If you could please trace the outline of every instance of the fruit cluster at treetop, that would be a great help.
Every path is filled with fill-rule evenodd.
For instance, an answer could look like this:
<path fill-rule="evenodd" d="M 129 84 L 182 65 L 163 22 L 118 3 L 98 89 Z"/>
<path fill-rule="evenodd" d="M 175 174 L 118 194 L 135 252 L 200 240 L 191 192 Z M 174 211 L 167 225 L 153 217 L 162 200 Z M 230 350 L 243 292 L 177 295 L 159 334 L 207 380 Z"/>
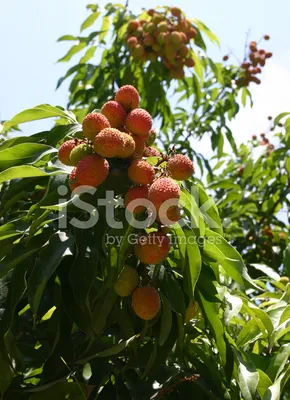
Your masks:
<path fill-rule="evenodd" d="M 181 79 L 184 77 L 184 67 L 194 67 L 195 63 L 192 55 L 193 53 L 190 47 L 190 41 L 196 39 L 197 31 L 190 20 L 186 18 L 183 12 L 178 7 L 166 8 L 162 12 L 152 9 L 148 10 L 146 16 L 142 16 L 140 20 L 131 20 L 128 24 L 125 39 L 128 47 L 133 58 L 140 62 L 144 62 L 148 61 L 152 62 L 161 61 L 169 71 L 170 78 Z"/>
<path fill-rule="evenodd" d="M 114 99 L 105 103 L 100 112 L 94 112 L 87 115 L 82 122 L 84 139 L 71 139 L 63 143 L 59 149 L 59 160 L 65 164 L 74 166 L 69 177 L 69 184 L 72 191 L 83 185 L 98 187 L 110 176 L 110 163 L 112 158 L 117 158 L 122 165 L 127 168 L 128 176 L 133 185 L 124 194 L 124 201 L 126 209 L 130 212 L 136 214 L 146 213 L 149 221 L 147 228 L 151 226 L 149 234 L 145 228 L 134 247 L 134 252 L 141 265 L 155 265 L 161 263 L 168 257 L 171 247 L 168 235 L 171 226 L 181 218 L 180 200 L 180 188 L 177 181 L 189 179 L 194 174 L 194 166 L 192 162 L 186 155 L 176 154 L 174 148 L 166 154 L 162 154 L 155 148 L 151 146 L 156 138 L 156 131 L 152 129 L 152 117 L 146 110 L 139 108 L 139 93 L 133 86 L 125 85 L 118 90 Z M 141 280 L 141 286 L 137 288 L 140 282 L 139 275 L 136 268 L 126 266 L 121 272 L 114 286 L 116 293 L 123 298 L 132 294 L 132 305 L 135 312 L 139 317 L 145 320 L 154 318 L 158 313 L 160 306 L 160 298 L 157 290 L 148 284 L 147 280 Z"/>
<path fill-rule="evenodd" d="M 237 87 L 247 87 L 252 82 L 260 85 L 261 81 L 256 75 L 262 73 L 262 68 L 266 65 L 266 60 L 272 57 L 272 52 L 267 52 L 263 49 L 258 49 L 258 45 L 256 41 L 251 41 L 249 45 L 249 53 L 242 63 L 241 66 L 241 72 L 240 76 L 236 81 Z M 264 35 L 265 41 L 270 39 L 269 35 Z"/>

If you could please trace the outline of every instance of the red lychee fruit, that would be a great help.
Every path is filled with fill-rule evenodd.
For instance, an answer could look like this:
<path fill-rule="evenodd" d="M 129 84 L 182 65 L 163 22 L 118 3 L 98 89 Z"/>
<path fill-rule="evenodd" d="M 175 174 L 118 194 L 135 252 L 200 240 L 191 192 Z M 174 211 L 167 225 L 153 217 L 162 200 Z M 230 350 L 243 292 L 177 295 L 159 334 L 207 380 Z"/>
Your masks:
<path fill-rule="evenodd" d="M 137 257 L 142 263 L 147 264 L 158 264 L 167 258 L 170 250 L 170 243 L 169 239 L 166 235 L 161 232 L 152 232 L 147 235 L 142 235 L 144 236 L 139 237 L 138 242 L 135 246 L 135 253 Z"/>
<path fill-rule="evenodd" d="M 83 132 L 84 136 L 91 140 L 93 140 L 96 135 L 102 130 L 111 126 L 108 120 L 103 114 L 99 113 L 89 113 L 84 119 L 82 124 Z"/>
<path fill-rule="evenodd" d="M 133 154 L 133 158 L 139 159 L 142 158 L 145 147 L 145 145 L 144 140 L 140 137 L 136 135 L 132 135 L 132 137 L 135 143 L 135 150 Z"/>
<path fill-rule="evenodd" d="M 126 158 L 133 154 L 135 150 L 135 143 L 133 139 L 130 135 L 120 131 L 114 128 L 107 128 L 102 131 L 95 137 L 94 146 L 95 152 L 104 157 L 111 158 L 113 157 Z"/>
<path fill-rule="evenodd" d="M 249 46 L 252 52 L 253 50 L 253 52 L 257 51 L 257 43 L 255 41 L 251 41 L 249 45 Z"/>
<path fill-rule="evenodd" d="M 138 43 L 138 41 L 136 37 L 132 36 L 127 39 L 127 44 L 129 48 L 130 49 L 131 49 L 135 48 Z"/>
<path fill-rule="evenodd" d="M 138 317 L 144 320 L 150 320 L 154 318 L 158 313 L 160 309 L 160 297 L 157 290 L 153 286 L 146 286 L 135 289 L 132 296 L 132 306 L 134 311 Z"/>
<path fill-rule="evenodd" d="M 161 154 L 156 148 L 148 146 L 149 147 L 145 147 L 143 154 L 143 157 L 160 157 L 161 155 Z"/>
<path fill-rule="evenodd" d="M 194 67 L 195 63 L 196 62 L 192 59 L 194 58 L 189 57 L 191 58 L 186 58 L 185 61 L 185 65 L 190 68 Z"/>
<path fill-rule="evenodd" d="M 267 59 L 272 57 L 273 53 L 272 55 L 272 52 L 266 52 L 265 56 L 266 56 Z"/>
<path fill-rule="evenodd" d="M 143 160 L 138 159 L 133 161 L 128 169 L 128 176 L 130 180 L 136 184 L 141 185 L 145 185 L 149 184 L 153 181 L 154 177 L 155 174 L 154 169 L 150 164 Z"/>
<path fill-rule="evenodd" d="M 163 177 L 158 179 L 154 181 L 149 190 L 148 198 L 153 204 L 158 211 L 160 207 L 165 201 L 172 199 L 179 199 L 180 195 L 180 189 L 178 184 L 172 179 L 167 177 Z"/>
<path fill-rule="evenodd" d="M 146 184 L 146 186 L 136 186 L 129 189 L 125 195 L 125 205 L 128 210 L 133 213 L 138 214 L 143 212 L 147 209 L 146 208 L 141 201 L 145 199 L 148 200 L 148 196 L 149 188 Z M 134 207 L 131 203 L 131 202 L 135 200 L 138 200 L 138 205 Z"/>
<path fill-rule="evenodd" d="M 136 31 L 140 25 L 139 21 L 135 20 L 133 20 L 129 22 L 127 27 L 127 31 L 130 32 Z"/>
<path fill-rule="evenodd" d="M 193 39 L 197 36 L 197 32 L 195 28 L 189 28 L 191 29 L 187 32 L 187 36 L 191 39 Z"/>
<path fill-rule="evenodd" d="M 178 205 L 173 205 L 164 210 L 163 211 L 162 206 L 159 210 L 157 215 L 156 220 L 161 223 L 165 226 L 169 226 L 179 221 L 181 217 L 180 209 Z M 177 198 L 175 202 L 178 202 Z"/>
<path fill-rule="evenodd" d="M 192 161 L 186 156 L 181 154 L 175 154 L 174 156 L 170 158 L 167 164 L 167 168 L 168 170 L 171 174 L 174 179 L 179 180 L 185 180 L 192 176 L 194 172 L 194 165 Z"/>
<path fill-rule="evenodd" d="M 115 101 L 117 101 L 126 111 L 130 111 L 134 109 L 138 108 L 140 99 L 138 91 L 133 86 L 129 85 L 125 85 L 120 88 L 117 92 L 115 97 Z"/>
<path fill-rule="evenodd" d="M 226 61 L 230 58 L 228 57 L 230 56 L 226 55 L 223 57 L 223 61 Z"/>
<path fill-rule="evenodd" d="M 139 136 L 147 136 L 150 131 L 152 127 L 152 119 L 149 113 L 145 110 L 140 108 L 135 109 L 129 113 L 126 119 L 126 125 L 130 132 L 135 134 Z"/>
<path fill-rule="evenodd" d="M 81 185 L 89 185 L 87 186 L 97 187 L 103 183 L 107 177 L 109 172 L 109 164 L 107 160 L 97 155 L 88 155 L 79 162 L 77 166 L 75 175 L 77 182 Z"/>
<path fill-rule="evenodd" d="M 257 140 L 257 135 L 252 135 L 252 139 L 254 140 Z"/>
<path fill-rule="evenodd" d="M 76 166 L 71 172 L 69 176 L 69 186 L 71 190 L 72 191 L 73 191 L 79 186 L 81 185 L 77 182 L 76 175 Z"/>
<path fill-rule="evenodd" d="M 58 151 L 58 157 L 61 162 L 66 165 L 74 165 L 71 163 L 70 156 L 70 155 L 73 149 L 81 143 L 81 142 L 76 139 L 72 139 L 63 143 L 60 147 Z"/>
<path fill-rule="evenodd" d="M 103 106 L 101 110 L 101 112 L 108 120 L 112 128 L 118 128 L 124 125 L 125 123 L 126 116 L 126 112 L 122 105 L 120 104 L 116 101 L 107 101 Z"/>
<path fill-rule="evenodd" d="M 271 37 L 267 34 L 264 35 L 264 40 L 269 40 L 270 38 Z"/>

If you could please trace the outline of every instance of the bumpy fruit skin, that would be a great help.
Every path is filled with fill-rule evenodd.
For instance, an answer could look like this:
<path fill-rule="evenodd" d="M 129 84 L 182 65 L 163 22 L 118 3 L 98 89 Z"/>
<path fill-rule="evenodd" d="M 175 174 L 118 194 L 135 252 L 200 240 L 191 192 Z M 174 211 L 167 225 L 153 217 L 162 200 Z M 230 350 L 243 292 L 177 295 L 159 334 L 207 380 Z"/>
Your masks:
<path fill-rule="evenodd" d="M 127 41 L 127 46 L 128 44 L 129 49 L 133 49 L 138 43 L 138 41 L 136 37 L 132 36 L 133 37 L 129 37 Z"/>
<path fill-rule="evenodd" d="M 122 105 L 120 104 L 116 101 L 107 101 L 103 106 L 101 110 L 101 112 L 108 120 L 112 128 L 118 128 L 124 125 L 126 117 L 126 112 Z"/>
<path fill-rule="evenodd" d="M 146 206 L 142 205 L 142 200 L 146 199 L 147 201 L 148 197 L 149 187 L 147 186 L 136 186 L 131 188 L 130 188 L 125 195 L 125 205 L 128 210 L 133 213 L 138 214 L 143 212 L 146 210 Z M 137 200 L 138 198 L 140 205 L 133 207 L 130 203 L 135 200 Z"/>
<path fill-rule="evenodd" d="M 172 7 L 170 10 L 173 16 L 180 17 L 181 15 L 181 10 L 177 7 Z"/>
<path fill-rule="evenodd" d="M 138 288 L 133 292 L 132 299 L 132 306 L 134 311 L 138 317 L 144 320 L 150 320 L 154 318 L 158 313 L 160 309 L 160 297 L 157 290 L 150 285 Z"/>
<path fill-rule="evenodd" d="M 161 155 L 161 154 L 157 149 L 153 147 L 148 146 L 146 147 L 145 148 L 143 153 L 143 157 L 160 157 Z"/>
<path fill-rule="evenodd" d="M 181 217 L 180 210 L 178 206 L 179 205 L 173 205 L 166 209 L 164 211 L 160 209 L 158 212 L 158 214 L 156 220 L 166 226 L 169 226 L 179 221 Z M 177 202 L 178 202 L 177 198 L 176 201 Z"/>
<path fill-rule="evenodd" d="M 135 246 L 135 253 L 137 257 L 142 263 L 147 264 L 151 264 L 155 265 L 160 263 L 167 258 L 170 250 L 170 243 L 169 239 L 166 235 L 161 232 L 152 232 L 147 235 L 141 236 L 138 241 L 138 242 Z"/>
<path fill-rule="evenodd" d="M 80 143 L 78 140 L 74 139 L 64 142 L 60 147 L 58 153 L 58 157 L 61 162 L 66 165 L 71 165 L 70 155 L 73 149 Z"/>
<path fill-rule="evenodd" d="M 92 147 L 84 143 L 77 146 L 71 151 L 70 156 L 71 164 L 75 166 L 79 163 L 78 162 L 86 156 L 89 155 L 94 154 L 94 151 Z"/>
<path fill-rule="evenodd" d="M 149 113 L 145 110 L 140 108 L 135 109 L 129 113 L 126 119 L 126 125 L 130 132 L 135 134 L 139 136 L 147 136 L 150 131 L 152 127 L 152 119 Z"/>
<path fill-rule="evenodd" d="M 97 187 L 103 183 L 107 177 L 109 172 L 109 164 L 107 160 L 97 155 L 89 155 L 82 159 L 78 164 L 76 168 L 76 179 L 80 185 L 86 185 L 94 187 Z"/>
<path fill-rule="evenodd" d="M 114 288 L 117 294 L 121 297 L 126 297 L 131 295 L 138 285 L 139 281 L 139 277 L 138 273 L 136 269 L 130 266 L 125 266 L 121 272 L 117 280 L 114 285 Z"/>
<path fill-rule="evenodd" d="M 198 311 L 199 307 L 198 303 L 196 302 L 193 303 L 191 300 L 186 310 L 185 317 L 185 318 L 184 322 L 187 323 L 194 318 Z"/>
<path fill-rule="evenodd" d="M 93 140 L 96 135 L 102 130 L 106 128 L 110 127 L 110 123 L 106 117 L 103 114 L 99 113 L 89 113 L 84 119 L 82 124 L 84 136 L 91 140 Z"/>
<path fill-rule="evenodd" d="M 145 145 L 144 140 L 140 137 L 136 135 L 132 135 L 132 137 L 135 143 L 135 150 L 133 154 L 133 158 L 138 159 L 142 158 L 145 147 Z"/>
<path fill-rule="evenodd" d="M 130 180 L 136 184 L 141 185 L 145 185 L 149 184 L 153 181 L 155 172 L 154 173 L 154 169 L 150 164 L 143 160 L 137 160 L 133 161 L 128 169 L 128 176 Z"/>
<path fill-rule="evenodd" d="M 140 100 L 139 94 L 137 90 L 133 86 L 129 85 L 125 85 L 120 88 L 117 92 L 115 97 L 115 101 L 117 101 L 126 111 L 130 111 L 134 109 L 138 108 Z"/>
<path fill-rule="evenodd" d="M 95 152 L 104 157 L 111 158 L 113 157 L 126 158 L 133 154 L 135 150 L 135 142 L 131 136 L 114 128 L 107 128 L 102 131 L 95 137 L 94 144 Z"/>
<path fill-rule="evenodd" d="M 133 32 L 133 31 L 137 30 L 140 25 L 139 21 L 135 20 L 133 20 L 129 22 L 127 27 L 127 31 L 129 32 Z"/>
<path fill-rule="evenodd" d="M 179 199 L 180 195 L 180 190 L 179 186 L 174 180 L 170 178 L 164 177 L 165 178 L 160 178 L 155 181 L 151 186 L 149 190 L 148 198 L 153 204 L 158 211 L 159 209 L 164 202 L 171 199 Z"/>
<path fill-rule="evenodd" d="M 185 65 L 190 68 L 194 67 L 195 63 L 195 61 L 191 58 L 186 58 L 185 61 Z"/>
<path fill-rule="evenodd" d="M 187 156 L 179 154 L 177 154 L 170 158 L 167 164 L 167 168 L 168 170 L 171 174 L 174 179 L 179 180 L 185 180 L 192 176 L 194 172 L 194 165 L 193 163 Z"/>
<path fill-rule="evenodd" d="M 74 168 L 71 172 L 69 176 L 69 186 L 71 190 L 72 191 L 73 191 L 79 186 L 80 186 L 76 179 L 76 168 Z"/>

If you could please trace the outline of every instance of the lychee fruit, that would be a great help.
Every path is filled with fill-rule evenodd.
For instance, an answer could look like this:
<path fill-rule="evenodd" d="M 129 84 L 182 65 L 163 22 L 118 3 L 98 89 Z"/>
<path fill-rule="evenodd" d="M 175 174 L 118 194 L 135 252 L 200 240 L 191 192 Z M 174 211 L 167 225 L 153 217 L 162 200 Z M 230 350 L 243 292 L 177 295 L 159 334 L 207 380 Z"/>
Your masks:
<path fill-rule="evenodd" d="M 146 147 L 145 148 L 143 153 L 143 157 L 160 157 L 161 155 L 161 154 L 157 149 L 153 147 L 148 146 Z"/>
<path fill-rule="evenodd" d="M 136 48 L 133 48 L 132 53 L 133 56 L 138 59 L 142 59 L 143 55 L 144 57 L 145 51 L 144 46 L 140 44 L 138 44 L 134 47 Z"/>
<path fill-rule="evenodd" d="M 271 37 L 267 34 L 265 34 L 264 37 L 265 40 L 269 40 L 270 38 Z"/>
<path fill-rule="evenodd" d="M 149 34 L 148 34 L 144 37 L 143 42 L 143 44 L 148 47 L 153 45 L 155 42 L 154 37 Z"/>
<path fill-rule="evenodd" d="M 172 43 L 172 44 L 177 45 L 178 45 L 182 43 L 182 38 L 179 32 L 175 31 L 170 34 L 170 39 Z"/>
<path fill-rule="evenodd" d="M 178 7 L 172 7 L 170 10 L 172 15 L 178 17 L 180 17 L 182 12 L 181 11 Z"/>
<path fill-rule="evenodd" d="M 129 113 L 126 119 L 126 125 L 130 132 L 135 134 L 139 136 L 147 136 L 150 131 L 152 127 L 152 119 L 149 113 L 145 110 L 140 108 L 135 109 Z"/>
<path fill-rule="evenodd" d="M 142 158 L 145 147 L 145 145 L 144 140 L 140 137 L 136 135 L 132 135 L 132 137 L 135 143 L 135 150 L 133 154 L 133 158 L 139 159 Z"/>
<path fill-rule="evenodd" d="M 79 162 L 77 166 L 75 175 L 77 182 L 81 185 L 86 185 L 94 187 L 97 187 L 103 183 L 107 177 L 109 172 L 109 165 L 108 161 L 104 158 L 97 155 L 88 155 Z"/>
<path fill-rule="evenodd" d="M 117 280 L 114 285 L 114 288 L 117 294 L 121 297 L 126 297 L 131 295 L 138 285 L 139 281 L 139 277 L 138 273 L 136 269 L 130 266 L 125 266 L 121 272 Z"/>
<path fill-rule="evenodd" d="M 180 209 L 177 205 L 173 205 L 169 207 L 163 207 L 165 208 L 163 211 L 162 206 L 158 211 L 158 213 L 156 219 L 159 222 L 163 224 L 161 225 L 169 226 L 179 221 L 181 217 Z M 176 202 L 178 202 L 178 199 L 175 199 Z"/>
<path fill-rule="evenodd" d="M 73 191 L 79 186 L 81 185 L 77 182 L 76 175 L 76 166 L 71 172 L 69 176 L 69 186 L 71 190 L 72 191 Z"/>
<path fill-rule="evenodd" d="M 154 177 L 155 174 L 154 169 L 150 164 L 143 160 L 139 159 L 133 161 L 128 169 L 128 176 L 130 180 L 136 184 L 141 185 L 145 185 L 149 184 L 153 181 Z"/>
<path fill-rule="evenodd" d="M 138 242 L 135 246 L 134 250 L 137 257 L 142 263 L 147 264 L 151 264 L 155 265 L 160 263 L 166 259 L 169 253 L 170 249 L 170 242 L 168 237 L 164 233 L 160 232 L 152 232 L 147 235 L 139 236 Z"/>
<path fill-rule="evenodd" d="M 130 135 L 120 131 L 114 128 L 107 128 L 102 131 L 95 137 L 94 146 L 95 152 L 104 157 L 111 158 L 113 157 L 126 158 L 133 154 L 135 150 L 135 143 L 133 139 Z"/>
<path fill-rule="evenodd" d="M 157 178 L 150 187 L 148 196 L 149 202 L 150 200 L 158 211 L 160 207 L 165 201 L 172 199 L 180 199 L 180 189 L 178 184 L 172 179 L 167 177 Z"/>
<path fill-rule="evenodd" d="M 197 35 L 197 33 L 196 29 L 192 27 L 187 33 L 187 35 L 190 39 L 194 39 Z"/>
<path fill-rule="evenodd" d="M 186 156 L 181 154 L 175 154 L 174 156 L 170 158 L 167 164 L 167 168 L 168 170 L 171 174 L 174 179 L 179 180 L 185 180 L 192 176 L 194 172 L 194 165 L 192 161 Z"/>
<path fill-rule="evenodd" d="M 138 288 L 133 292 L 132 299 L 132 306 L 134 311 L 138 317 L 144 320 L 150 320 L 154 318 L 158 313 L 160 309 L 160 297 L 157 290 L 153 287 L 148 285 L 143 287 Z"/>
<path fill-rule="evenodd" d="M 149 136 L 147 140 L 146 141 L 146 145 L 149 146 L 150 146 L 155 142 L 157 134 L 156 130 L 152 129 L 151 129 L 149 133 Z"/>
<path fill-rule="evenodd" d="M 148 197 L 149 187 L 144 185 L 145 186 L 136 186 L 129 189 L 125 195 L 125 205 L 128 210 L 133 213 L 138 214 L 143 212 L 147 209 L 146 208 L 141 201 L 145 199 L 148 200 Z M 137 199 L 139 205 L 135 206 L 134 206 L 130 203 Z"/>
<path fill-rule="evenodd" d="M 181 56 L 186 57 L 188 55 L 189 51 L 188 47 L 184 44 L 183 43 L 180 47 L 179 52 Z"/>
<path fill-rule="evenodd" d="M 117 92 L 115 97 L 115 101 L 117 101 L 126 111 L 130 111 L 134 109 L 138 108 L 140 99 L 138 91 L 131 85 L 125 85 L 120 88 Z"/>
<path fill-rule="evenodd" d="M 71 165 L 72 165 L 76 166 L 81 159 L 88 155 L 94 154 L 94 150 L 93 150 L 92 146 L 89 145 L 85 143 L 83 143 L 73 148 L 73 149 L 70 154 Z"/>
<path fill-rule="evenodd" d="M 93 140 L 96 135 L 102 130 L 106 128 L 110 127 L 110 123 L 106 117 L 103 114 L 99 113 L 89 113 L 84 119 L 82 124 L 84 136 L 91 140 Z"/>
<path fill-rule="evenodd" d="M 191 58 L 186 58 L 185 61 L 185 65 L 190 68 L 193 67 L 194 67 L 195 63 L 196 62 L 192 59 L 194 58 L 189 57 Z"/>
<path fill-rule="evenodd" d="M 139 21 L 135 20 L 133 20 L 129 22 L 127 27 L 127 31 L 130 32 L 136 31 L 140 25 Z"/>
<path fill-rule="evenodd" d="M 194 318 L 198 311 L 199 307 L 198 303 L 196 302 L 193 303 L 190 299 L 190 301 L 185 313 L 185 317 L 184 322 L 187 323 Z"/>
<path fill-rule="evenodd" d="M 70 155 L 72 151 L 75 147 L 79 145 L 80 141 L 79 141 L 76 139 L 72 139 L 63 143 L 60 147 L 58 151 L 58 157 L 61 162 L 66 165 L 72 165 L 70 158 Z"/>
<path fill-rule="evenodd" d="M 112 128 L 118 128 L 124 125 L 126 117 L 126 112 L 122 105 L 120 104 L 116 101 L 107 101 L 103 106 L 101 110 L 101 112 L 108 120 Z"/>
<path fill-rule="evenodd" d="M 127 39 L 127 44 L 129 48 L 129 49 L 133 49 L 138 44 L 138 40 L 137 39 L 135 36 L 132 36 Z"/>

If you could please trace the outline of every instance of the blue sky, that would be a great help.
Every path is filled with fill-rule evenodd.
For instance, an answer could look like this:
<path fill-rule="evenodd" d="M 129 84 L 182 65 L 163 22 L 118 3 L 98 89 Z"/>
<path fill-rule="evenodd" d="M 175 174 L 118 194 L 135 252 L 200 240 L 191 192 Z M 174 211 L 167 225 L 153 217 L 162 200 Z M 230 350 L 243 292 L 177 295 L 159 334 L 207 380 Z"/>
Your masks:
<path fill-rule="evenodd" d="M 57 38 L 65 34 L 78 34 L 80 25 L 88 14 L 85 0 L 52 0 L 48 2 L 33 0 L 14 0 L 6 1 L 2 0 L 0 8 L 1 21 L 0 26 L 1 48 L 0 79 L 1 88 L 0 105 L 0 119 L 8 119 L 21 110 L 43 103 L 66 106 L 68 94 L 66 85 L 55 91 L 56 82 L 66 71 L 70 65 L 74 65 L 79 59 L 73 59 L 71 64 L 55 62 L 69 49 L 70 42 L 56 43 Z M 234 49 L 235 54 L 242 57 L 246 32 L 250 29 L 250 39 L 257 39 L 267 32 L 272 39 L 266 43 L 267 48 L 275 54 L 265 69 L 262 86 L 253 88 L 255 110 L 244 109 L 232 126 L 239 142 L 264 129 L 267 115 L 290 110 L 290 49 L 289 45 L 290 29 L 289 19 L 290 5 L 289 0 L 245 0 L 238 2 L 227 0 L 190 1 L 180 0 L 175 3 L 186 12 L 189 17 L 201 19 L 221 40 L 221 50 L 210 48 L 210 55 L 218 61 L 230 49 Z M 146 2 L 130 0 L 129 7 L 137 12 L 143 7 L 149 8 L 158 5 L 168 5 L 168 1 L 160 1 L 146 0 Z M 26 134 L 33 133 L 42 124 L 22 126 Z"/>

